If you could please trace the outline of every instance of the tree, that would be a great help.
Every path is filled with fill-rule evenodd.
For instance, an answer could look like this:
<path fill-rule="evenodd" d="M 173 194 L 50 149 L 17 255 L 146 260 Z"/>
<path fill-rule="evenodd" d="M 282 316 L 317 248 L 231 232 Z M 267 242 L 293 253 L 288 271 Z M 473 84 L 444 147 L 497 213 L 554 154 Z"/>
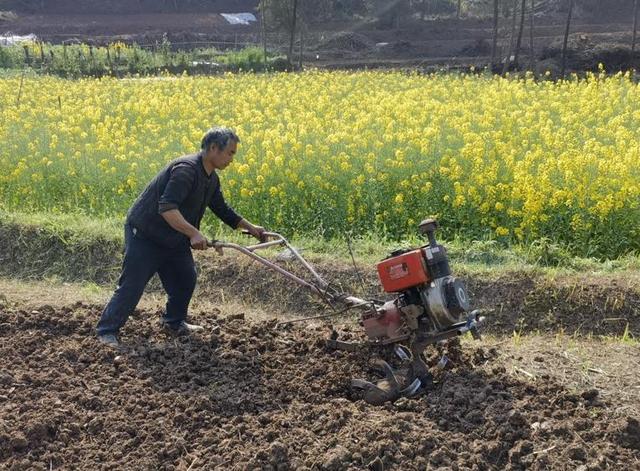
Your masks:
<path fill-rule="evenodd" d="M 266 24 L 266 20 L 265 11 L 267 7 L 267 0 L 261 0 L 258 7 L 260 11 L 261 17 L 261 31 L 263 47 L 264 63 L 265 71 L 267 68 L 267 49 Z"/>
<path fill-rule="evenodd" d="M 566 67 L 566 61 L 568 38 L 569 34 L 572 15 L 573 8 L 574 6 L 575 0 L 569 0 L 569 7 L 567 16 L 566 25 L 563 43 L 562 54 L 562 58 L 561 75 L 564 79 Z"/>
<path fill-rule="evenodd" d="M 515 54 L 514 64 L 518 64 L 519 53 L 521 46 L 524 27 L 525 17 L 526 4 L 526 0 L 522 0 L 521 5 L 521 14 L 519 30 L 517 42 L 515 50 Z"/>
<path fill-rule="evenodd" d="M 298 8 L 298 0 L 270 0 L 261 2 L 261 7 L 264 8 L 262 18 L 264 24 L 268 24 L 276 30 L 284 31 L 288 37 L 287 57 L 289 64 L 293 64 L 293 47 L 296 30 L 296 25 L 299 13 Z"/>
<path fill-rule="evenodd" d="M 409 0 L 408 5 L 409 14 L 419 13 L 421 19 L 424 19 L 428 13 L 435 14 L 455 14 L 457 18 L 460 18 L 462 10 L 462 0 Z M 397 8 L 399 2 L 385 2 L 390 5 L 394 5 L 394 8 Z"/>
<path fill-rule="evenodd" d="M 290 36 L 290 43 L 288 52 L 288 56 L 287 56 L 289 64 L 293 64 L 293 48 L 295 36 L 296 28 L 297 16 L 298 0 L 291 0 L 292 3 L 290 21 L 290 30 L 289 28 Z"/>
<path fill-rule="evenodd" d="M 502 74 L 505 74 L 507 72 L 510 65 L 512 56 L 516 31 L 517 8 L 518 0 L 513 0 L 512 24 L 510 36 L 509 41 L 509 46 L 507 56 L 505 59 L 502 71 Z"/>
<path fill-rule="evenodd" d="M 534 22 L 535 4 L 535 0 L 531 0 L 530 23 L 530 70 L 535 70 L 535 59 L 534 38 Z"/>
<path fill-rule="evenodd" d="M 287 58 L 290 64 L 294 64 L 294 47 L 296 34 L 300 31 L 300 46 L 299 53 L 301 58 L 304 37 L 303 31 L 312 20 L 320 22 L 332 17 L 335 7 L 339 4 L 341 9 L 355 9 L 358 4 L 358 0 L 261 0 L 260 5 L 262 21 L 265 30 L 263 36 L 267 33 L 266 25 L 270 26 L 270 31 L 280 31 L 285 33 L 287 37 Z"/>
<path fill-rule="evenodd" d="M 634 17 L 633 26 L 633 34 L 632 39 L 631 54 L 633 63 L 635 63 L 635 53 L 637 34 L 638 18 L 638 14 L 639 0 L 634 0 L 633 19 Z"/>
<path fill-rule="evenodd" d="M 498 31 L 499 9 L 499 0 L 493 0 L 494 11 L 493 14 L 493 28 L 492 43 L 491 58 L 490 67 L 492 68 L 496 58 L 497 48 Z"/>

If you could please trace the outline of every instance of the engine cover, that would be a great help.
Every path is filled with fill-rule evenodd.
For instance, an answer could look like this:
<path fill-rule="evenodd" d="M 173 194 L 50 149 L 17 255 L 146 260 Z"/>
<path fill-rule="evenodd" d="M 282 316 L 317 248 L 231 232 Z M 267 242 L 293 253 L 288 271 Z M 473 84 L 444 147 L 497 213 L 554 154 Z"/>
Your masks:
<path fill-rule="evenodd" d="M 400 292 L 407 289 L 424 284 L 430 280 L 422 248 L 409 251 L 405 252 L 384 260 L 377 265 L 378 275 L 384 290 L 389 293 Z"/>
<path fill-rule="evenodd" d="M 422 300 L 428 311 L 436 329 L 440 330 L 444 330 L 454 324 L 464 320 L 463 314 L 469 310 L 469 299 L 466 290 L 462 281 L 452 276 L 446 276 L 432 281 L 426 288 L 421 291 Z"/>

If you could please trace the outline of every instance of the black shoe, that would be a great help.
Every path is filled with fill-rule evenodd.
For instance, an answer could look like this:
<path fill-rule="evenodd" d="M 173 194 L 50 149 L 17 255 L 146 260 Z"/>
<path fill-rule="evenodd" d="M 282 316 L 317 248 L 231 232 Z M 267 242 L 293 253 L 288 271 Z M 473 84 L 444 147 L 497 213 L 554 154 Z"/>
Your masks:
<path fill-rule="evenodd" d="M 116 335 L 114 334 L 103 334 L 98 336 L 98 340 L 103 344 L 110 347 L 115 348 L 119 348 L 120 344 Z"/>
<path fill-rule="evenodd" d="M 168 334 L 174 336 L 179 336 L 190 335 L 194 333 L 203 331 L 205 329 L 201 326 L 192 324 L 182 321 L 175 328 L 168 323 L 163 321 L 162 326 L 163 331 Z"/>

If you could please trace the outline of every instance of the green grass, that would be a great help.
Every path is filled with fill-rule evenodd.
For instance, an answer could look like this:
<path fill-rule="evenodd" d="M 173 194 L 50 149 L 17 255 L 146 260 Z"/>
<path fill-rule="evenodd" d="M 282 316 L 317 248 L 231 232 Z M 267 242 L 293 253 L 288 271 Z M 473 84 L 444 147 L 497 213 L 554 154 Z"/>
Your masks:
<path fill-rule="evenodd" d="M 628 256 L 605 262 L 577 257 L 568 257 L 551 261 L 547 258 L 541 257 L 535 247 L 524 247 L 506 248 L 493 241 L 437 240 L 448 249 L 453 271 L 460 274 L 497 278 L 513 272 L 549 278 L 587 273 L 597 276 L 633 272 L 640 269 L 640 258 L 633 256 Z M 118 259 L 123 242 L 123 218 L 93 218 L 80 214 L 23 213 L 0 210 L 0 236 L 4 245 L 25 244 L 31 252 L 38 250 L 38 246 L 58 245 L 75 256 L 81 257 L 97 249 L 111 253 L 114 267 L 118 264 Z M 328 240 L 322 237 L 294 236 L 288 240 L 305 257 L 321 263 L 325 262 L 348 266 L 352 265 L 351 253 L 359 265 L 372 265 L 384 258 L 393 250 L 401 247 L 410 248 L 426 244 L 426 240 L 417 235 L 398 242 L 371 235 L 349 238 L 345 236 Z M 207 238 L 247 245 L 253 243 L 247 236 L 215 223 L 211 219 L 206 221 L 201 229 Z M 289 239 L 289 234 L 282 234 Z"/>
<path fill-rule="evenodd" d="M 116 76 L 137 75 L 154 75 L 167 71 L 173 73 L 217 73 L 227 71 L 252 71 L 256 72 L 265 70 L 264 53 L 262 49 L 255 47 L 250 47 L 237 51 L 226 52 L 213 48 L 200 48 L 189 50 L 174 50 L 170 42 L 166 39 L 152 47 L 142 47 L 136 44 L 128 45 L 120 43 L 97 47 L 85 44 L 57 45 L 46 43 L 28 43 L 4 47 L 0 47 L 0 69 L 9 70 L 21 70 L 26 69 L 33 72 L 76 78 L 88 76 L 97 77 L 112 75 Z M 284 70 L 286 64 L 281 57 L 268 53 L 266 68 L 270 70 Z"/>

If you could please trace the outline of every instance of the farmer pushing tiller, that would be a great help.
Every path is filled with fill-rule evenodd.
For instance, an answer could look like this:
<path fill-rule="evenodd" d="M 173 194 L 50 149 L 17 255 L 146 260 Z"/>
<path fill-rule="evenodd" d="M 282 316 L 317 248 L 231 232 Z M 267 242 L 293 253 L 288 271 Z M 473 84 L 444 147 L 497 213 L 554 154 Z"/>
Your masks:
<path fill-rule="evenodd" d="M 423 358 L 425 346 L 469 331 L 477 337 L 477 327 L 482 321 L 477 311 L 470 311 L 467 293 L 461 281 L 451 275 L 446 249 L 435 241 L 437 222 L 429 218 L 420 224 L 420 232 L 428 237 L 430 243 L 420 248 L 396 251 L 377 265 L 380 280 L 385 291 L 396 297 L 386 302 L 362 299 L 333 290 L 283 237 L 251 223 L 237 214 L 224 200 L 216 172 L 225 169 L 233 159 L 240 138 L 229 128 L 212 128 L 203 138 L 200 152 L 174 160 L 151 181 L 129 210 L 125 227 L 125 251 L 122 271 L 117 288 L 102 315 L 97 327 L 99 341 L 118 348 L 118 333 L 141 298 L 145 286 L 154 274 L 158 274 L 168 295 L 166 309 L 161 322 L 165 331 L 173 335 L 187 335 L 203 328 L 186 322 L 187 310 L 195 287 L 196 275 L 191 249 L 226 248 L 238 250 L 317 294 L 331 307 L 340 302 L 346 310 L 356 308 L 362 310 L 361 321 L 371 345 L 393 345 L 397 356 L 410 363 L 406 371 L 395 371 L 382 359 L 376 363 L 386 378 L 376 384 L 354 378 L 352 386 L 364 391 L 364 399 L 373 404 L 379 404 L 404 396 L 411 396 L 429 383 L 431 377 Z M 238 228 L 257 238 L 261 243 L 248 247 L 218 241 L 208 242 L 198 228 L 207 205 L 224 222 L 233 228 Z M 256 253 L 258 249 L 283 245 L 313 275 L 313 281 L 306 281 Z M 357 350 L 357 344 L 340 341 L 335 330 L 326 344 L 332 349 Z"/>
<path fill-rule="evenodd" d="M 202 327 L 187 322 L 188 307 L 196 284 L 196 271 L 191 249 L 207 250 L 207 240 L 198 228 L 207 207 L 220 219 L 230 227 L 245 230 L 262 242 L 265 229 L 248 221 L 239 215 L 225 202 L 217 173 L 225 169 L 234 159 L 240 139 L 232 129 L 221 127 L 213 127 L 203 136 L 200 152 L 173 160 L 150 182 L 129 209 L 125 225 L 125 246 L 122 270 L 116 290 L 103 312 L 97 327 L 98 339 L 111 347 L 119 347 L 118 334 L 139 301 L 146 285 L 153 275 L 157 273 L 167 294 L 167 305 L 161 322 L 164 331 L 171 335 L 184 335 L 203 330 Z"/>
<path fill-rule="evenodd" d="M 306 320 L 334 316 L 354 308 L 361 310 L 360 324 L 365 328 L 369 345 L 378 346 L 393 345 L 395 353 L 403 360 L 408 361 L 408 369 L 395 372 L 385 360 L 377 360 L 376 365 L 385 378 L 376 384 L 360 379 L 352 379 L 352 387 L 363 390 L 365 401 L 377 405 L 403 397 L 412 396 L 431 382 L 431 377 L 423 357 L 425 347 L 445 339 L 469 332 L 476 338 L 480 338 L 477 329 L 484 319 L 478 310 L 470 310 L 469 299 L 462 281 L 451 275 L 446 249 L 435 240 L 435 232 L 438 226 L 434 219 L 426 219 L 419 224 L 420 233 L 428 237 L 429 243 L 419 248 L 396 250 L 377 265 L 378 274 L 384 291 L 395 295 L 394 299 L 386 302 L 367 300 L 337 292 L 319 275 L 281 235 L 271 232 L 263 233 L 267 241 L 251 246 L 247 246 L 217 241 L 210 242 L 209 246 L 219 249 L 232 249 L 237 250 L 312 291 L 333 308 L 336 302 L 345 306 L 344 310 L 321 316 L 317 316 L 299 320 Z M 281 245 L 310 272 L 314 280 L 306 281 L 256 253 L 257 250 Z M 339 340 L 337 332 L 333 331 L 332 336 L 327 341 L 327 347 L 352 351 L 358 349 L 362 345 Z"/>

